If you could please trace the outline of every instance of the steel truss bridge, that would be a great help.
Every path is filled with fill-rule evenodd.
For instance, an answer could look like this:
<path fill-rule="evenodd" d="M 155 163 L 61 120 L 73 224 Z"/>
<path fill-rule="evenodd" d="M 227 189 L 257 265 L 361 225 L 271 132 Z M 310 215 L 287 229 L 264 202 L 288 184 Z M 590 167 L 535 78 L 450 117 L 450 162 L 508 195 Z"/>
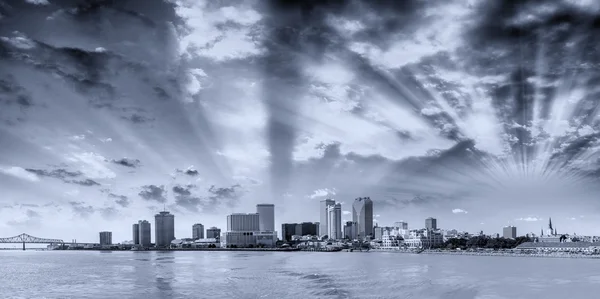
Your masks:
<path fill-rule="evenodd" d="M 22 242 L 23 250 L 25 250 L 26 249 L 25 244 L 27 243 L 44 244 L 64 244 L 64 241 L 60 239 L 48 239 L 35 237 L 24 233 L 17 236 L 5 238 L 0 238 L 0 243 L 16 243 L 21 244 Z"/>

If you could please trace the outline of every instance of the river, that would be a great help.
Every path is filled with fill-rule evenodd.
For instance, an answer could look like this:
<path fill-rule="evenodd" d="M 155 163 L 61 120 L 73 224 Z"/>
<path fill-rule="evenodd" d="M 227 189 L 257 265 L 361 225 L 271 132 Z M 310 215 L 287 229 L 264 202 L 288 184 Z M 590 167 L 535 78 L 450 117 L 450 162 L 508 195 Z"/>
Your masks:
<path fill-rule="evenodd" d="M 140 252 L 59 251 L 0 251 L 0 298 L 252 298 L 407 298 L 416 299 L 441 298 L 445 299 L 524 298 L 588 298 L 600 288 L 600 261 L 583 259 L 526 258 L 519 257 L 419 255 L 378 252 L 360 253 L 266 252 Z"/>

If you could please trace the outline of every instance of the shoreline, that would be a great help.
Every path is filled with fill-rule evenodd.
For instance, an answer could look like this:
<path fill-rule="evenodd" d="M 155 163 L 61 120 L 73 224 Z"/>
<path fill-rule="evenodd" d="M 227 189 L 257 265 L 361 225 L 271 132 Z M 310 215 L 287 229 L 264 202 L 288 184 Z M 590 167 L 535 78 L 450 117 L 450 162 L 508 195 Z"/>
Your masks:
<path fill-rule="evenodd" d="M 475 256 L 490 256 L 513 257 L 541 258 L 568 258 L 591 259 L 600 259 L 600 255 L 571 254 L 567 253 L 556 252 L 548 253 L 517 253 L 501 251 L 493 252 L 477 252 L 455 251 L 430 251 L 426 250 L 419 253 L 413 251 L 397 250 L 385 250 L 371 249 L 371 251 L 376 252 L 387 252 L 400 253 L 417 254 L 440 255 L 452 255 Z"/>

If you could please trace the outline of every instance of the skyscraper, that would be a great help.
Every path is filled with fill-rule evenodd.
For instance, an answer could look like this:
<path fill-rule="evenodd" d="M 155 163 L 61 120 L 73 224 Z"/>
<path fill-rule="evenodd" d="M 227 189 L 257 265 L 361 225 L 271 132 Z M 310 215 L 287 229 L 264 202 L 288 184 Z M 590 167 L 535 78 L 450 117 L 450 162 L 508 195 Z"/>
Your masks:
<path fill-rule="evenodd" d="M 155 247 L 170 247 L 171 241 L 175 239 L 174 232 L 174 216 L 167 211 L 163 211 L 155 215 Z"/>
<path fill-rule="evenodd" d="M 192 226 L 192 238 L 195 239 L 204 239 L 204 227 L 202 224 L 198 223 L 197 223 Z"/>
<path fill-rule="evenodd" d="M 139 224 L 133 224 L 132 230 L 133 238 L 133 244 L 139 244 L 140 235 L 139 232 Z"/>
<path fill-rule="evenodd" d="M 352 206 L 353 222 L 357 222 L 357 236 L 360 240 L 368 236 L 373 237 L 373 203 L 370 197 L 364 197 L 360 198 L 356 198 Z"/>
<path fill-rule="evenodd" d="M 259 221 L 260 221 L 260 217 L 258 213 L 251 213 L 247 214 L 241 213 L 234 213 L 227 216 L 227 231 L 230 232 L 236 231 L 253 232 L 257 232 L 260 230 L 260 226 Z"/>
<path fill-rule="evenodd" d="M 426 229 L 432 230 L 436 230 L 437 228 L 437 219 L 430 217 L 425 220 L 425 225 Z"/>
<path fill-rule="evenodd" d="M 144 220 L 140 220 L 138 221 L 139 233 L 139 242 L 136 244 L 139 244 L 145 247 L 149 247 L 151 244 L 151 225 L 148 221 Z"/>
<path fill-rule="evenodd" d="M 342 222 L 341 215 L 342 217 L 341 208 L 341 203 L 336 204 L 328 207 L 328 235 L 330 239 L 342 239 L 342 229 L 341 222 Z"/>
<path fill-rule="evenodd" d="M 112 245 L 112 232 L 104 231 L 99 233 L 99 242 L 101 246 L 108 245 Z"/>
<path fill-rule="evenodd" d="M 256 211 L 259 215 L 259 230 L 262 232 L 271 231 L 275 231 L 275 219 L 274 204 L 256 204 Z"/>
<path fill-rule="evenodd" d="M 329 233 L 328 226 L 329 221 L 328 220 L 328 207 L 331 206 L 335 205 L 335 201 L 332 199 L 326 199 L 321 201 L 320 202 L 320 222 L 319 233 L 321 236 L 325 235 Z"/>

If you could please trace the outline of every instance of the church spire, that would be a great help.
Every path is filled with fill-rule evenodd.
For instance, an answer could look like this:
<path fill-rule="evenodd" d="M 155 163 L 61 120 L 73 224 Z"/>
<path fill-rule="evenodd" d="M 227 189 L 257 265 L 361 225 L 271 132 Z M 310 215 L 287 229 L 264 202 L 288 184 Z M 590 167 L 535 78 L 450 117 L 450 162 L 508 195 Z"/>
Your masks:
<path fill-rule="evenodd" d="M 552 232 L 553 230 L 552 221 L 551 220 L 551 216 L 549 219 L 549 228 Z"/>
<path fill-rule="evenodd" d="M 543 228 L 541 228 L 541 236 L 543 236 Z"/>

